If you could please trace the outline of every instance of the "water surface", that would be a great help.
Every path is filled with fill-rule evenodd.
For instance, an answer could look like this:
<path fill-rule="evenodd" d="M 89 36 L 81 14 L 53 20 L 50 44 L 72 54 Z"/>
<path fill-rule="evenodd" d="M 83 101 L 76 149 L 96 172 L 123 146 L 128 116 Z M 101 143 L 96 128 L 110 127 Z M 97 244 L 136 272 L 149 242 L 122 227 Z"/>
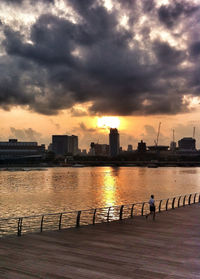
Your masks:
<path fill-rule="evenodd" d="M 86 209 L 146 201 L 153 192 L 156 199 L 167 198 L 176 195 L 182 195 L 196 192 L 200 192 L 200 168 L 183 168 L 175 167 L 161 168 L 131 167 L 84 167 L 82 168 L 50 168 L 42 170 L 32 170 L 26 171 L 22 170 L 14 171 L 0 171 L 0 218 L 31 215 L 72 210 Z"/>

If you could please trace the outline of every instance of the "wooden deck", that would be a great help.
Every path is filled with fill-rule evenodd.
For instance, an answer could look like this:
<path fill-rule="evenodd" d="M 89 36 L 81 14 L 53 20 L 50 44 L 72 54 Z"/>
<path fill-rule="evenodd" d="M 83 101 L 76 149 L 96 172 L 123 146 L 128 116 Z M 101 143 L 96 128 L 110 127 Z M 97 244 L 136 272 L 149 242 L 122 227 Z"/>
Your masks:
<path fill-rule="evenodd" d="M 31 234 L 20 237 L 8 237 L 0 240 L 0 279 L 8 278 L 13 279 L 17 279 L 42 278 L 47 279 L 51 278 L 56 279 L 67 278 L 80 279 L 85 278 L 90 279 L 130 279 L 134 278 L 143 279 L 157 278 L 174 279 L 193 279 L 200 278 L 200 204 L 193 205 L 157 214 L 155 223 L 150 217 L 147 221 L 144 217 L 138 217 L 132 220 L 127 220 L 106 224 L 102 224 L 54 232 L 48 232 L 40 234 Z"/>

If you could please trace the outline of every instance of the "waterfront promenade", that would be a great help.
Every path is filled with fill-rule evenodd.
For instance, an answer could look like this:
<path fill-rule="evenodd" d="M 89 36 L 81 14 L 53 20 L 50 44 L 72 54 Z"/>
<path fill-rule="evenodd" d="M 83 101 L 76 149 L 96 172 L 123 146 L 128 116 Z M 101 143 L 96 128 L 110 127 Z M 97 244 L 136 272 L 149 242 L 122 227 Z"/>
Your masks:
<path fill-rule="evenodd" d="M 128 279 L 133 278 L 144 279 L 156 278 L 170 279 L 179 279 L 183 278 L 188 279 L 200 278 L 200 204 L 194 204 L 179 208 L 157 214 L 155 223 L 150 217 L 147 221 L 143 216 L 131 219 L 104 224 L 100 224 L 83 227 L 57 231 L 23 235 L 22 237 L 8 237 L 0 239 L 0 278 L 20 279 L 39 278 L 49 279 L 47 278 L 58 279 L 65 278 L 80 279 L 85 278 L 90 279 Z"/>

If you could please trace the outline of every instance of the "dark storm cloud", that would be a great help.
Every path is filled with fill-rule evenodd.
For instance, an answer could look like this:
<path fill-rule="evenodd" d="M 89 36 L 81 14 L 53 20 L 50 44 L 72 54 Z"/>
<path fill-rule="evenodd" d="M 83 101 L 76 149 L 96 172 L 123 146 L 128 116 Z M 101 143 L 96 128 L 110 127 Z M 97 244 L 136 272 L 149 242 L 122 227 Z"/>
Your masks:
<path fill-rule="evenodd" d="M 0 103 L 3 108 L 8 109 L 9 109 L 10 106 L 15 105 L 28 105 L 32 102 L 34 101 L 34 97 L 31 95 L 26 94 L 25 89 L 26 84 L 21 79 L 20 73 L 24 63 L 20 64 L 18 59 L 16 59 L 14 63 L 8 58 L 7 57 L 3 59 L 2 58 L 2 62 L 0 65 L 0 74 L 1 72 L 0 81 Z"/>
<path fill-rule="evenodd" d="M 6 4 L 13 5 L 20 5 L 24 3 L 26 1 L 27 3 L 27 0 L 1 0 L 1 2 L 5 2 Z M 44 2 L 42 3 L 54 3 L 54 0 L 30 0 L 28 1 L 30 4 L 34 4 L 38 2 L 40 3 Z"/>
<path fill-rule="evenodd" d="M 199 9 L 199 7 L 193 4 L 191 4 L 188 2 L 179 1 L 175 1 L 171 4 L 166 6 L 164 5 L 161 6 L 158 11 L 158 15 L 161 22 L 163 23 L 169 28 L 173 27 L 177 22 L 182 15 L 189 16 L 190 16 L 194 13 Z"/>
<path fill-rule="evenodd" d="M 2 2 L 4 2 L 8 4 L 20 4 L 25 0 L 2 0 Z"/>
<path fill-rule="evenodd" d="M 61 64 L 65 64 L 70 65 L 73 61 L 72 57 L 69 52 L 73 50 L 73 44 L 69 38 L 73 39 L 74 26 L 69 21 L 61 20 L 54 16 L 49 15 L 45 15 L 40 17 L 36 24 L 32 28 L 31 35 L 31 39 L 34 43 L 33 45 L 29 43 L 23 43 L 23 38 L 19 32 L 15 32 L 9 28 L 5 28 L 4 34 L 5 32 L 6 39 L 4 42 L 5 48 L 8 54 L 13 55 L 17 55 L 23 57 L 40 64 L 44 64 L 45 66 L 54 64 L 58 65 Z M 51 25 L 48 27 L 47 25 Z"/>
<path fill-rule="evenodd" d="M 194 42 L 191 47 L 191 52 L 192 56 L 197 57 L 195 56 L 199 56 L 200 52 L 200 41 L 196 41 L 198 42 Z"/>
<path fill-rule="evenodd" d="M 146 13 L 148 13 L 152 11 L 155 7 L 155 5 L 154 0 L 146 0 L 142 1 L 143 3 L 143 11 Z"/>
<path fill-rule="evenodd" d="M 162 6 L 157 8 L 154 1 L 149 1 L 145 8 L 145 2 L 142 7 L 137 1 L 118 1 L 120 9 L 115 8 L 110 12 L 96 0 L 73 0 L 65 3 L 73 9 L 78 21 L 72 22 L 69 18 L 49 13 L 39 15 L 30 28 L 30 34 L 25 34 L 8 25 L 3 25 L 4 37 L 2 44 L 5 54 L 0 57 L 0 106 L 6 109 L 14 105 L 28 106 L 30 110 L 49 115 L 56 114 L 61 110 L 71 108 L 77 103 L 81 104 L 87 102 L 91 103 L 90 114 L 126 115 L 155 114 L 172 114 L 187 111 L 187 102 L 183 103 L 183 94 L 199 95 L 200 81 L 198 75 L 198 65 L 193 57 L 199 55 L 199 41 L 194 41 L 191 33 L 198 28 L 198 7 L 188 2 L 176 2 L 166 6 Z M 151 34 L 158 30 L 167 32 L 176 43 L 178 39 L 180 44 L 175 45 L 166 40 L 162 40 L 159 36 L 153 38 Z M 126 29 L 120 25 L 120 19 L 124 12 L 128 17 Z M 141 26 L 141 19 L 144 15 L 145 11 L 146 22 Z M 189 16 L 193 13 L 193 20 L 190 27 Z M 178 19 L 181 24 L 179 28 L 174 24 Z M 190 29 L 189 35 L 184 27 Z M 162 30 L 159 21 L 163 23 Z M 168 28 L 173 26 L 173 32 Z M 188 41 L 184 38 L 188 37 Z"/>
<path fill-rule="evenodd" d="M 165 65 L 168 64 L 173 66 L 177 66 L 177 64 L 181 63 L 185 58 L 185 52 L 178 50 L 177 50 L 169 45 L 168 43 L 158 41 L 154 43 L 154 51 L 160 63 L 165 64 Z"/>

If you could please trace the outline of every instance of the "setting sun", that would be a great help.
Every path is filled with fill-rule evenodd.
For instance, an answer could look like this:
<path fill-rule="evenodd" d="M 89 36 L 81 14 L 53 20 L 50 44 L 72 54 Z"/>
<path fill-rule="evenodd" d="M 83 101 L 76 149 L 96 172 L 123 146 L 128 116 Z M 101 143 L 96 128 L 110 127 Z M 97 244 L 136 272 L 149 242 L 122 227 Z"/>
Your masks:
<path fill-rule="evenodd" d="M 102 117 L 97 119 L 97 124 L 99 128 L 118 128 L 120 124 L 120 121 L 118 117 L 112 117 L 106 116 L 108 117 Z"/>

